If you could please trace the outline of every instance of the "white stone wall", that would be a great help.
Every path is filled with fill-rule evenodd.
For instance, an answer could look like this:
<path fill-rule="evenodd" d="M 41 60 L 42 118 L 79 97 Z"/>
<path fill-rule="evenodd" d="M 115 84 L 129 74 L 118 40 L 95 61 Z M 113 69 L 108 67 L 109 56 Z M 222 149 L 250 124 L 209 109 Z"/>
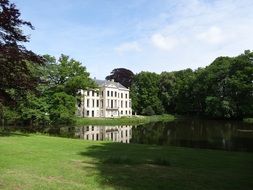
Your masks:
<path fill-rule="evenodd" d="M 131 116 L 132 114 L 131 104 L 131 100 L 129 96 L 129 89 L 125 88 L 118 88 L 113 81 L 111 84 L 102 86 L 98 89 L 92 90 L 80 90 L 81 96 L 81 101 L 79 105 L 78 104 L 78 109 L 77 113 L 79 116 L 86 117 L 114 117 Z"/>

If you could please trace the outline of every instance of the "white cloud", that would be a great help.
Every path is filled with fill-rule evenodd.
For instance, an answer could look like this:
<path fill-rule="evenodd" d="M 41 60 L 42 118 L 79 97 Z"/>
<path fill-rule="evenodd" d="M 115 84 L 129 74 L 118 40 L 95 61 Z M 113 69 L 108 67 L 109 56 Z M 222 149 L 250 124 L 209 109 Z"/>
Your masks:
<path fill-rule="evenodd" d="M 212 44 L 218 44 L 222 43 L 225 39 L 225 35 L 224 37 L 222 30 L 219 27 L 213 26 L 211 27 L 206 31 L 199 34 L 197 34 L 197 39 L 203 40 L 205 42 Z"/>
<path fill-rule="evenodd" d="M 122 54 L 126 52 L 138 52 L 142 51 L 142 50 L 138 42 L 134 41 L 135 42 L 126 42 L 121 44 L 117 47 L 114 49 L 120 54 Z"/>
<path fill-rule="evenodd" d="M 253 39 L 253 20 L 253 0 L 215 0 L 211 1 L 201 0 L 158 0 L 145 2 L 139 6 L 135 6 L 131 8 L 118 10 L 119 17 L 103 17 L 114 11 L 116 5 L 112 3 L 112 7 L 107 7 L 108 12 L 101 14 L 91 15 L 94 11 L 85 11 L 81 9 L 82 13 L 76 17 L 70 18 L 73 12 L 64 10 L 59 13 L 52 9 L 51 15 L 46 12 L 36 12 L 34 6 L 39 7 L 36 3 L 29 3 L 34 5 L 33 7 L 24 5 L 22 9 L 23 16 L 29 20 L 36 26 L 36 30 L 32 31 L 32 37 L 31 42 L 26 46 L 39 53 L 48 53 L 54 55 L 58 55 L 64 53 L 79 59 L 85 64 L 92 75 L 97 77 L 102 78 L 114 68 L 119 67 L 125 67 L 137 72 L 144 70 L 158 72 L 184 69 L 189 67 L 194 69 L 208 65 L 218 56 L 235 56 L 241 53 L 246 49 L 252 49 Z M 62 15 L 55 18 L 52 15 Z M 54 24 L 60 22 L 60 27 Z M 109 24 L 101 21 L 110 21 Z M 18 1 L 22 4 L 26 1 Z M 65 13 L 71 13 L 71 15 L 65 15 Z M 98 8 L 95 6 L 87 6 L 90 7 Z M 92 5 L 94 1 L 89 1 Z M 51 5 L 47 1 L 46 5 Z M 77 18 L 82 18 L 78 22 Z M 126 23 L 121 21 L 129 21 Z M 65 24 L 67 22 L 72 24 Z M 90 19 L 96 17 L 96 19 Z"/>
<path fill-rule="evenodd" d="M 154 46 L 162 50 L 166 50 L 167 51 L 171 50 L 178 44 L 178 40 L 175 38 L 168 36 L 163 35 L 159 33 L 155 34 L 151 36 L 151 41 Z"/>

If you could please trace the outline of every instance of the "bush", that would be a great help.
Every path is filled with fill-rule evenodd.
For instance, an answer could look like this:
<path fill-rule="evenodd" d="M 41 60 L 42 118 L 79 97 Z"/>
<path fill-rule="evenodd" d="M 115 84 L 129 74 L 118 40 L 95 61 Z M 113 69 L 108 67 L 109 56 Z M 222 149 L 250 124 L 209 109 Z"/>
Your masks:
<path fill-rule="evenodd" d="M 142 114 L 145 115 L 149 116 L 154 115 L 155 115 L 155 113 L 152 107 L 150 106 L 147 107 L 142 110 Z"/>
<path fill-rule="evenodd" d="M 75 97 L 74 97 L 63 92 L 59 92 L 61 93 L 56 93 L 52 96 L 50 104 L 51 105 L 50 112 L 50 119 L 56 124 L 69 124 L 74 122 L 75 106 L 76 101 Z"/>

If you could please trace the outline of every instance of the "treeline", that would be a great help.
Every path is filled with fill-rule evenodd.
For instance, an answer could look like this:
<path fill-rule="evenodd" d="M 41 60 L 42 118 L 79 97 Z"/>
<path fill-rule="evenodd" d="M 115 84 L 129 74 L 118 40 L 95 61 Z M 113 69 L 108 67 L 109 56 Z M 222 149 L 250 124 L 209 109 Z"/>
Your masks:
<path fill-rule="evenodd" d="M 253 53 L 248 50 L 236 57 L 219 57 L 213 61 L 210 65 L 204 68 L 200 68 L 194 71 L 190 69 L 172 72 L 163 72 L 160 74 L 149 72 L 141 72 L 135 75 L 131 87 L 131 94 L 133 105 L 133 109 L 139 114 L 151 115 L 156 114 L 170 113 L 207 116 L 214 118 L 233 118 L 240 119 L 244 117 L 252 117 L 253 113 Z"/>
<path fill-rule="evenodd" d="M 31 90 L 25 90 L 22 94 L 15 89 L 6 89 L 6 92 L 11 98 L 12 103 L 9 102 L 5 104 L 0 102 L 0 116 L 3 125 L 4 124 L 41 125 L 58 124 L 66 124 L 73 123 L 76 109 L 76 103 L 78 99 L 78 89 L 85 89 L 89 87 L 95 87 L 93 80 L 89 78 L 89 74 L 81 63 L 63 54 L 57 61 L 55 57 L 44 55 L 44 64 L 40 65 L 31 64 L 27 63 L 28 67 L 32 74 L 39 80 L 35 89 Z"/>

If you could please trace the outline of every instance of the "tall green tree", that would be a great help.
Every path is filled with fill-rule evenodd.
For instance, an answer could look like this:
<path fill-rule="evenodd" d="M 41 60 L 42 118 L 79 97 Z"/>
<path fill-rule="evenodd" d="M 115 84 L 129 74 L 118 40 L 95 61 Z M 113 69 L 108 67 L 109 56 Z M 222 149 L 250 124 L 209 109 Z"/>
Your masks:
<path fill-rule="evenodd" d="M 68 124 L 73 123 L 74 119 L 73 115 L 74 116 L 76 108 L 76 101 L 75 97 L 72 96 L 67 94 L 64 92 L 57 92 L 59 93 L 54 93 L 49 102 L 50 108 L 49 107 L 50 118 L 53 123 L 60 124 Z"/>
<path fill-rule="evenodd" d="M 159 82 L 160 78 L 158 74 L 149 72 L 142 72 L 136 75 L 135 75 L 132 86 L 131 91 L 131 95 L 133 103 L 133 110 L 140 114 L 146 114 L 146 109 L 150 110 L 150 105 L 153 110 L 155 114 L 161 114 L 165 111 L 164 110 L 163 106 L 159 97 Z M 150 114 L 153 111 L 149 111 Z"/>
<path fill-rule="evenodd" d="M 48 81 L 47 82 L 52 90 L 56 92 L 61 92 L 63 91 L 70 95 L 75 96 L 77 95 L 78 90 L 83 89 L 91 88 L 92 87 L 96 87 L 94 81 L 90 78 L 85 66 L 83 66 L 81 62 L 71 59 L 67 56 L 62 54 L 58 60 L 54 57 L 47 55 L 43 57 L 47 60 L 46 65 L 46 66 L 43 70 L 43 78 Z"/>

